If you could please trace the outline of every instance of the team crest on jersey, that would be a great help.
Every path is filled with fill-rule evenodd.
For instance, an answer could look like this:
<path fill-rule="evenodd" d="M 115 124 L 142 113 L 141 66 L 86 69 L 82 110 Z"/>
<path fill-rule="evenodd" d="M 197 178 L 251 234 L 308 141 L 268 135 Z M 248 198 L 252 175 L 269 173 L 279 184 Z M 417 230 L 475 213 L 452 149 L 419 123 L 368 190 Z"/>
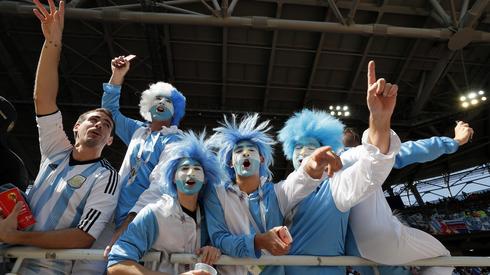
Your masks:
<path fill-rule="evenodd" d="M 76 175 L 67 181 L 67 184 L 76 189 L 80 188 L 85 181 L 87 179 L 84 176 L 80 175 Z"/>

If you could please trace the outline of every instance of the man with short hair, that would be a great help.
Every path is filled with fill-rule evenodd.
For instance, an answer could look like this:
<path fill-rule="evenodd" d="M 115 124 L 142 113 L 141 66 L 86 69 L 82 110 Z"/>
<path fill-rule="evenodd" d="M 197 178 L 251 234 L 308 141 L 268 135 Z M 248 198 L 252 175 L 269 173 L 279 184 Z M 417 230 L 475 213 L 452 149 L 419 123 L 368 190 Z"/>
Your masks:
<path fill-rule="evenodd" d="M 53 0 L 49 0 L 49 12 L 38 0 L 34 0 L 37 7 L 33 12 L 40 21 L 45 39 L 38 65 L 34 91 L 34 101 L 38 124 L 41 159 L 40 169 L 33 186 L 28 195 L 28 203 L 36 220 L 33 231 L 17 231 L 17 220 L 12 218 L 4 220 L 0 229 L 0 241 L 5 243 L 35 246 L 43 248 L 89 248 L 97 238 L 114 212 L 119 191 L 117 171 L 110 166 L 109 162 L 101 157 L 102 149 L 113 142 L 114 123 L 110 111 L 100 108 L 86 112 L 79 117 L 73 128 L 75 144 L 71 144 L 63 129 L 61 113 L 56 103 L 58 88 L 58 68 L 61 50 L 61 44 L 64 19 L 64 2 L 61 0 L 57 11 Z M 73 261 L 25 260 L 18 274 L 70 274 Z"/>

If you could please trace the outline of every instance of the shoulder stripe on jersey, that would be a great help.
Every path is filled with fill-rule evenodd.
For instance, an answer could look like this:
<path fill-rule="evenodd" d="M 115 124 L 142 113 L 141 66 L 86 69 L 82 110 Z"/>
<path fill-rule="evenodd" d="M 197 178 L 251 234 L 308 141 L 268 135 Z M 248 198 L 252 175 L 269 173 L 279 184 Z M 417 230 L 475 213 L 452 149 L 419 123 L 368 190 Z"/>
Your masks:
<path fill-rule="evenodd" d="M 91 228 L 97 219 L 100 217 L 101 213 L 102 212 L 98 211 L 97 212 L 95 216 L 92 220 L 91 222 L 86 229 L 85 232 L 89 232 Z"/>
<path fill-rule="evenodd" d="M 108 182 L 104 191 L 104 193 L 114 195 L 118 182 L 118 173 L 110 164 L 107 160 L 103 159 L 101 162 L 102 166 L 109 170 L 110 172 L 110 174 Z"/>
<path fill-rule="evenodd" d="M 112 177 L 110 178 L 111 186 L 109 190 L 110 194 L 113 195 L 114 195 L 117 188 L 117 186 L 119 182 L 119 175 L 118 171 L 113 168 L 107 160 L 104 161 L 109 165 L 109 166 L 111 169 Z"/>
<path fill-rule="evenodd" d="M 78 228 L 79 228 L 85 232 L 88 232 L 94 223 L 98 218 L 100 216 L 101 212 L 92 208 L 91 208 L 85 217 L 80 223 L 78 226 Z"/>
<path fill-rule="evenodd" d="M 79 225 L 78 223 L 78 228 L 82 229 L 88 221 L 89 218 L 95 210 L 91 208 L 87 214 L 86 214 L 84 219 L 80 220 Z"/>
<path fill-rule="evenodd" d="M 89 221 L 95 214 L 97 210 L 91 208 L 87 214 L 86 214 L 84 219 L 80 221 L 78 227 L 83 230 L 83 228 L 87 225 Z"/>

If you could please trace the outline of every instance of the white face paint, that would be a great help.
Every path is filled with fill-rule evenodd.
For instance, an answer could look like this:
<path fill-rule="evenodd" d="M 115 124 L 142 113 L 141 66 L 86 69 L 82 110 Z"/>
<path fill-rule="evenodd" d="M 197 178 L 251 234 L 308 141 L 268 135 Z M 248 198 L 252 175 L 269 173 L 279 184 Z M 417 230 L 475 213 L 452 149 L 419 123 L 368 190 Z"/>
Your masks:
<path fill-rule="evenodd" d="M 195 160 L 191 158 L 183 158 L 179 163 L 174 177 L 174 181 L 179 191 L 188 195 L 192 195 L 198 193 L 202 187 L 204 183 L 204 172 L 202 166 Z"/>
<path fill-rule="evenodd" d="M 241 141 L 235 145 L 233 149 L 232 158 L 232 165 L 235 171 L 236 175 L 242 176 L 246 177 L 251 176 L 259 172 L 260 164 L 260 156 L 258 148 L 252 143 L 248 141 Z"/>
<path fill-rule="evenodd" d="M 161 96 L 156 96 L 151 108 L 150 107 L 150 112 L 152 119 L 152 121 L 163 121 L 171 119 L 174 113 L 174 107 L 172 101 L 169 97 L 165 97 L 160 95 Z"/>
<path fill-rule="evenodd" d="M 314 138 L 306 137 L 307 138 L 302 138 L 296 145 L 294 149 L 293 156 L 293 166 L 295 170 L 299 168 L 303 159 L 307 157 L 312 154 L 315 150 L 321 146 L 319 142 L 315 139 Z"/>

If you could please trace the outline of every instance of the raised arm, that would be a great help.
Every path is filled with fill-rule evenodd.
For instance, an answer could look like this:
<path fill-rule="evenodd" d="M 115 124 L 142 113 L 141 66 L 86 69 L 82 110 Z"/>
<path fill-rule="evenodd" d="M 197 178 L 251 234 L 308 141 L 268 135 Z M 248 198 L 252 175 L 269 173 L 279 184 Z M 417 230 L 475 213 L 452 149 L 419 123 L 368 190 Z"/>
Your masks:
<path fill-rule="evenodd" d="M 466 144 L 474 133 L 472 128 L 465 122 L 459 121 L 454 130 L 454 138 L 446 137 L 434 137 L 427 139 L 423 139 L 415 141 L 408 141 L 403 143 L 400 151 L 396 158 L 394 168 L 401 168 L 414 163 L 422 163 L 434 160 L 444 154 L 451 154 L 456 152 L 460 146 Z"/>
<path fill-rule="evenodd" d="M 64 23 L 64 1 L 60 1 L 58 11 L 56 8 L 53 0 L 48 0 L 49 6 L 49 11 L 37 0 L 33 0 L 37 7 L 33 12 L 40 21 L 42 30 L 45 40 L 41 52 L 36 74 L 34 90 L 34 98 L 35 110 L 37 115 L 45 115 L 55 113 L 58 109 L 56 102 L 59 86 L 59 82 L 58 69 L 62 43 L 62 35 Z"/>
<path fill-rule="evenodd" d="M 387 83 L 384 78 L 376 79 L 375 65 L 374 61 L 370 61 L 368 65 L 368 73 L 367 77 L 368 81 L 367 98 L 367 104 L 370 112 L 369 123 L 369 143 L 378 148 L 382 154 L 386 154 L 389 150 L 390 140 L 390 123 L 396 102 L 398 87 L 396 84 Z"/>
<path fill-rule="evenodd" d="M 370 61 L 368 65 L 368 71 L 367 104 L 370 111 L 369 128 L 363 136 L 363 145 L 356 147 L 350 154 L 354 153 L 358 154 L 359 160 L 354 165 L 335 175 L 331 182 L 332 194 L 337 208 L 341 211 L 346 211 L 359 202 L 368 195 L 381 186 L 384 181 L 393 167 L 395 156 L 400 151 L 400 141 L 396 134 L 390 129 L 390 122 L 396 102 L 397 92 L 398 88 L 396 84 L 387 83 L 384 78 L 376 79 L 375 66 L 374 61 Z"/>
<path fill-rule="evenodd" d="M 101 106 L 108 109 L 112 112 L 114 120 L 116 124 L 116 133 L 123 141 L 128 146 L 135 131 L 143 125 L 143 123 L 137 120 L 126 117 L 120 111 L 119 99 L 120 100 L 121 87 L 124 81 L 124 78 L 130 68 L 130 62 L 125 60 L 121 55 L 111 60 L 111 66 L 112 74 L 108 83 L 104 83 L 103 86 L 104 93 L 103 93 Z"/>

